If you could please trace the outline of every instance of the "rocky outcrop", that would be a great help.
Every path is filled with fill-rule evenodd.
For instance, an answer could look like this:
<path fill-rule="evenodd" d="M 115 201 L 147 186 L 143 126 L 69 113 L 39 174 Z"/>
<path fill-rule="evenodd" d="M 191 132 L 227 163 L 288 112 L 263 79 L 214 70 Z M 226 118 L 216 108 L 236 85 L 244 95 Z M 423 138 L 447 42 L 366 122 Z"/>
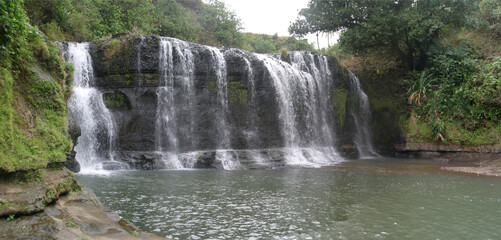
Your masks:
<path fill-rule="evenodd" d="M 0 217 L 5 217 L 11 215 L 22 215 L 31 214 L 44 211 L 47 206 L 55 201 L 62 195 L 67 194 L 71 191 L 80 190 L 78 184 L 70 171 L 64 170 L 41 169 L 25 172 L 18 172 L 7 174 L 2 174 L 0 178 Z"/>
<path fill-rule="evenodd" d="M 473 146 L 462 146 L 437 143 L 408 143 L 404 144 L 400 144 L 395 146 L 397 153 L 407 157 L 410 157 L 426 159 L 445 160 L 451 162 L 463 162 L 479 164 L 488 164 L 490 161 L 501 160 L 501 144 Z"/>
<path fill-rule="evenodd" d="M 281 108 L 283 104 L 278 96 L 280 90 L 274 82 L 272 73 L 262 58 L 255 54 L 235 49 L 218 49 L 193 43 L 153 36 L 132 36 L 126 35 L 119 38 L 91 43 L 90 48 L 94 69 L 94 85 L 103 95 L 104 103 L 111 113 L 115 128 L 114 150 L 116 159 L 135 169 L 154 169 L 162 167 L 161 156 L 156 151 L 174 150 L 181 154 L 192 152 L 215 151 L 215 149 L 233 149 L 237 152 L 246 149 L 274 149 L 288 146 L 289 137 L 284 132 Z M 295 142 L 294 147 L 335 147 L 348 157 L 356 157 L 357 153 L 354 147 L 355 124 L 351 112 L 353 100 L 348 73 L 333 57 L 311 54 L 311 58 L 305 58 L 304 71 L 314 71 L 307 66 L 315 66 L 329 72 L 328 84 L 322 85 L 318 82 L 301 83 L 304 89 L 291 90 L 290 95 L 303 94 L 303 99 L 291 97 L 289 101 L 293 101 L 297 134 L 301 139 Z M 176 136 L 176 139 L 163 139 L 159 146 L 157 131 L 159 120 L 157 114 L 161 105 L 171 104 L 176 108 L 169 108 L 168 124 L 175 126 L 162 135 Z M 312 111 L 326 119 L 323 128 L 317 127 L 320 122 L 312 122 Z M 218 53 L 224 57 L 224 83 L 221 83 L 221 71 L 218 60 Z M 169 99 L 166 100 L 159 96 L 158 88 L 167 88 Z M 204 158 L 196 166 L 214 167 L 214 163 Z M 325 129 L 332 129 L 332 140 L 314 137 L 331 131 Z M 323 101 L 327 102 L 327 106 L 322 105 L 322 110 L 312 110 L 313 105 Z M 161 41 L 167 41 L 172 52 L 165 53 Z M 162 57 L 171 57 L 169 65 L 163 66 Z M 326 91 L 326 96 L 314 96 L 313 91 Z M 165 85 L 166 77 L 173 85 Z M 322 66 L 325 57 L 329 65 Z M 290 67 L 290 59 L 286 64 Z M 288 81 L 303 81 L 298 79 Z"/>
<path fill-rule="evenodd" d="M 34 172 L 20 172 L 0 175 L 0 239 L 112 239 L 164 239 L 152 234 L 142 232 L 136 227 L 120 217 L 117 213 L 103 207 L 99 200 L 90 189 L 82 189 L 77 183 L 72 173 L 65 169 L 57 169 L 53 168 Z"/>

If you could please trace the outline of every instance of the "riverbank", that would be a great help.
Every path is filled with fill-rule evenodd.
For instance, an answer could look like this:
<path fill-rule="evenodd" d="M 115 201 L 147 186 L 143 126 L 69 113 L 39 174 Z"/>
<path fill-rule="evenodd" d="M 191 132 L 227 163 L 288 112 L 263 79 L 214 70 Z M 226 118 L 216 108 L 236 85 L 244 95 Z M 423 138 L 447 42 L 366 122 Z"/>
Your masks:
<path fill-rule="evenodd" d="M 461 167 L 442 167 L 442 170 L 457 172 L 477 175 L 484 176 L 497 177 L 501 177 L 501 158 L 496 159 L 488 161 L 483 161 L 476 164 L 479 166 Z"/>
<path fill-rule="evenodd" d="M 25 174 L 4 174 L 0 179 L 0 232 L 0 239 L 121 239 L 165 239 L 149 233 L 142 232 L 136 227 L 125 220 L 116 213 L 104 207 L 92 191 L 87 188 L 81 188 L 76 181 L 73 174 L 66 169 L 46 169 L 45 171 L 31 179 L 27 179 Z"/>
<path fill-rule="evenodd" d="M 444 167 L 442 168 L 443 170 L 457 172 L 471 174 L 484 176 L 497 177 L 501 177 L 501 167 L 494 167 L 490 166 L 488 167 Z"/>
<path fill-rule="evenodd" d="M 501 144 L 474 146 L 461 146 L 436 143 L 408 143 L 406 144 L 396 145 L 395 147 L 398 154 L 408 157 L 413 157 L 423 159 L 428 159 L 450 163 L 462 163 L 466 166 L 444 166 L 440 168 L 443 170 L 471 174 L 496 177 L 501 177 Z"/>

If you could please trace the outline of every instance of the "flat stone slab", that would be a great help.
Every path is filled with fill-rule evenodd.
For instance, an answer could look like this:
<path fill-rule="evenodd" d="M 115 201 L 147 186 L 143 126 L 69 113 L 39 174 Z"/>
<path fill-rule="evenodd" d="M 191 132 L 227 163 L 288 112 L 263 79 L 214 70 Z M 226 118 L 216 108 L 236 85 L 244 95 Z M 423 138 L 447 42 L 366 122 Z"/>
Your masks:
<path fill-rule="evenodd" d="M 486 176 L 499 177 L 501 177 L 501 167 L 443 167 L 440 169 L 449 171 L 466 173 L 471 174 Z"/>
<path fill-rule="evenodd" d="M 104 208 L 92 191 L 89 189 L 85 189 L 77 194 L 69 194 L 58 199 L 56 203 L 46 207 L 44 211 L 34 214 L 26 216 L 18 216 L 8 221 L 5 219 L 0 220 L 0 239 L 59 239 L 63 240 L 100 239 L 165 239 L 150 233 L 141 232 L 138 228 L 124 220 L 114 212 L 108 209 Z"/>

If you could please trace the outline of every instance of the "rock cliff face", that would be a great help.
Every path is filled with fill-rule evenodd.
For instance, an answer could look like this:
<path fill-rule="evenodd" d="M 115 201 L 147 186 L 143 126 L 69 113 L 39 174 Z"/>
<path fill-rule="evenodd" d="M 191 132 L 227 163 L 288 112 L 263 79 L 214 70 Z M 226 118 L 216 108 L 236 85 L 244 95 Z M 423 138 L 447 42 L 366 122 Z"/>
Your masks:
<path fill-rule="evenodd" d="M 149 169 L 172 167 L 164 158 L 175 158 L 182 166 L 214 167 L 218 164 L 207 164 L 218 158 L 206 158 L 221 150 L 240 150 L 253 149 L 258 150 L 260 158 L 271 159 L 268 149 L 289 148 L 300 149 L 306 159 L 313 153 L 304 153 L 308 148 L 332 148 L 335 156 L 339 150 L 343 156 L 357 156 L 354 144 L 356 129 L 354 118 L 362 114 L 350 114 L 355 108 L 357 93 L 350 90 L 351 81 L 347 70 L 341 67 L 334 58 L 311 53 L 289 53 L 289 63 L 269 56 L 255 54 L 235 49 L 220 49 L 168 38 L 149 36 L 122 36 L 121 38 L 92 43 L 88 47 L 92 60 L 94 82 L 90 84 L 100 92 L 113 121 L 113 140 L 110 147 L 114 155 L 113 159 L 125 163 L 132 168 Z M 239 151 L 223 153 L 238 159 Z M 121 167 L 120 164 L 108 163 L 107 168 Z M 105 142 L 110 134 L 104 134 L 99 141 Z M 67 51 L 69 42 L 62 45 Z M 188 155 L 195 158 L 183 161 Z"/>

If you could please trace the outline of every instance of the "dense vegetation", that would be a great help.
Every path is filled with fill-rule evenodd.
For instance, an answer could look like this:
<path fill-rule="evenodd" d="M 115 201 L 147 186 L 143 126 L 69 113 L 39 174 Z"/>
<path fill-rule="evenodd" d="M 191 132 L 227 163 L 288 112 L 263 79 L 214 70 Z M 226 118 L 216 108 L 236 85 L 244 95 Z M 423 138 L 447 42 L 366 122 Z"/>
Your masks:
<path fill-rule="evenodd" d="M 205 3 L 200 0 L 25 0 L 25 7 L 32 25 L 37 26 L 46 34 L 49 40 L 58 41 L 90 41 L 109 37 L 113 35 L 122 33 L 147 34 L 178 38 L 184 40 L 208 45 L 241 48 L 246 50 L 264 53 L 271 53 L 278 52 L 282 49 L 293 50 L 309 50 L 313 48 L 305 41 L 300 41 L 293 38 L 281 38 L 263 35 L 244 34 L 240 32 L 242 28 L 240 19 L 220 1 L 214 0 Z"/>
<path fill-rule="evenodd" d="M 277 53 L 285 51 L 315 51 L 313 45 L 308 43 L 307 40 L 299 40 L 294 37 L 281 37 L 276 34 L 272 36 L 264 34 L 245 33 L 243 34 L 244 44 L 242 45 L 242 49 L 249 51 L 260 53 Z"/>
<path fill-rule="evenodd" d="M 406 116 L 402 127 L 408 141 L 427 142 L 436 140 L 458 144 L 489 144 L 501 142 L 501 41 L 501 2 L 496 0 L 474 0 L 470 1 L 454 0 L 381 1 L 363 0 L 352 1 L 342 0 L 310 0 L 307 8 L 300 11 L 298 18 L 288 29 L 298 37 L 308 33 L 341 31 L 340 43 L 326 51 L 341 58 L 346 65 L 361 67 L 375 75 L 390 75 L 389 71 L 399 71 L 403 74 L 395 74 L 394 86 L 409 104 L 409 109 L 401 113 Z"/>
<path fill-rule="evenodd" d="M 66 121 L 67 109 L 65 101 L 69 95 L 72 76 L 72 66 L 64 63 L 58 48 L 55 44 L 47 42 L 37 29 L 29 25 L 21 0 L 12 0 L 8 1 L 0 1 L 0 93 L 0 145 L 0 171 L 11 171 L 37 169 L 46 167 L 49 163 L 66 161 L 66 154 L 70 149 L 71 144 L 66 133 L 67 125 Z"/>

